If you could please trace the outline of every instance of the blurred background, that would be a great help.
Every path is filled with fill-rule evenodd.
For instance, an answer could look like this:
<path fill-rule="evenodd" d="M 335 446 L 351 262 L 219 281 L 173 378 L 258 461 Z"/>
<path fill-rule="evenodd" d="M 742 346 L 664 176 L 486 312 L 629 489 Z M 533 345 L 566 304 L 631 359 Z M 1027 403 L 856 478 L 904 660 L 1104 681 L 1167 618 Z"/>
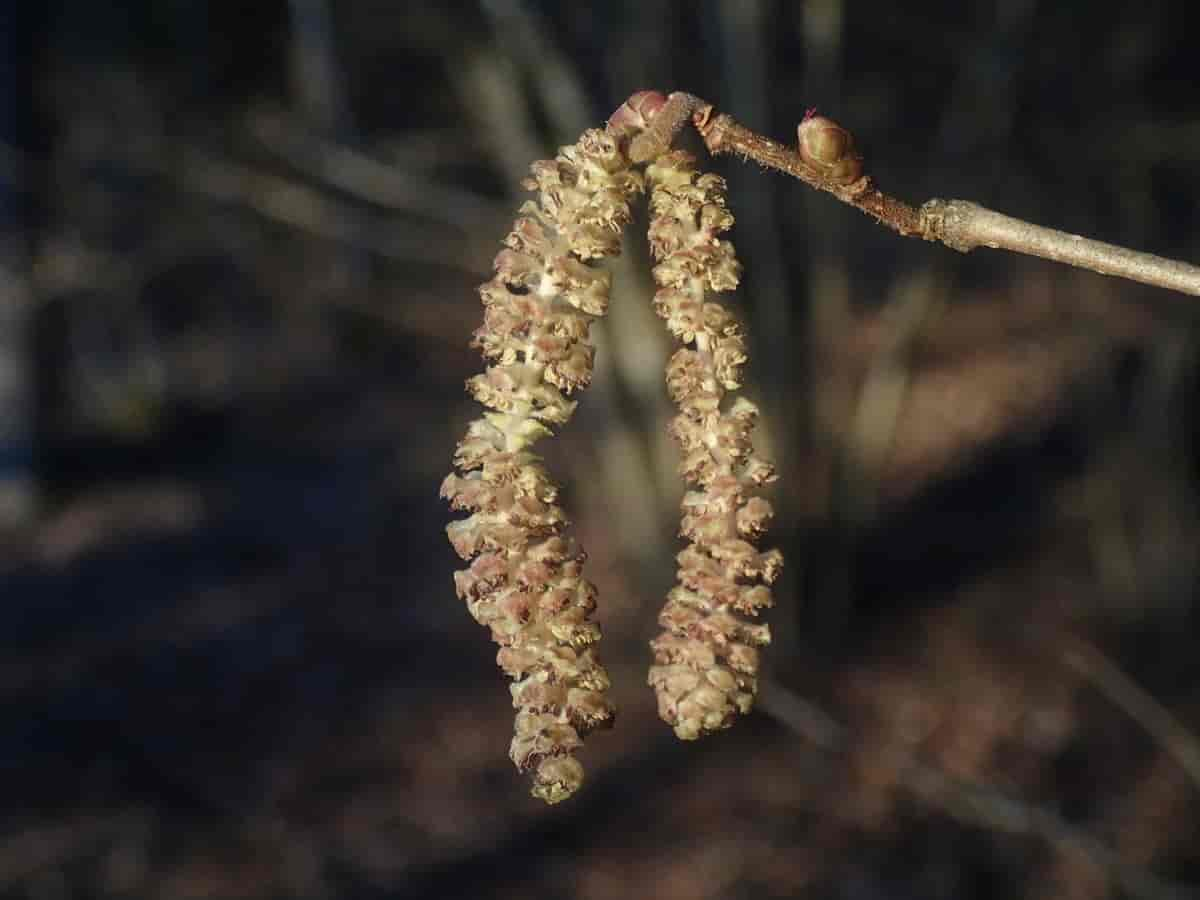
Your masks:
<path fill-rule="evenodd" d="M 0 896 L 43 898 L 732 898 L 1189 897 L 1200 888 L 1200 622 L 1196 611 L 1199 322 L 1195 300 L 988 250 L 966 256 L 892 235 L 824 194 L 724 158 L 710 164 L 729 179 L 745 284 L 730 301 L 753 335 L 749 393 L 765 410 L 758 441 L 780 466 L 773 540 L 786 552 L 761 709 L 727 733 L 685 746 L 656 718 L 645 675 L 656 610 L 673 580 L 679 489 L 661 374 L 670 342 L 654 315 L 640 218 L 614 271 L 614 307 L 598 332 L 600 370 L 570 426 L 544 447 L 598 585 L 619 723 L 587 743 L 588 788 L 567 804 L 544 808 L 506 758 L 513 710 L 488 637 L 455 599 L 439 484 L 474 407 L 461 385 L 483 365 L 466 343 L 482 316 L 476 292 L 520 199 L 523 172 L 644 87 L 690 90 L 782 141 L 812 105 L 853 130 L 877 183 L 906 200 L 962 196 L 1037 222 L 1182 259 L 1200 261 L 1200 76 L 1186 2 L 619 0 L 615 2 L 304 0 L 0 1 L 0 634 Z"/>

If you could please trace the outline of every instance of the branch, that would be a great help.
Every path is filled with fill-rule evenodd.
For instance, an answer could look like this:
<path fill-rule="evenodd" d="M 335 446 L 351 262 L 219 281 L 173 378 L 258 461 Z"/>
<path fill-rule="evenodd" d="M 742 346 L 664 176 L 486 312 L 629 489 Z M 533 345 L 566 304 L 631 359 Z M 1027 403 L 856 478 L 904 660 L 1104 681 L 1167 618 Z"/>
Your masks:
<path fill-rule="evenodd" d="M 801 180 L 866 213 L 899 234 L 938 242 L 964 253 L 982 246 L 1044 258 L 1103 274 L 1200 296 L 1200 267 L 1036 225 L 997 212 L 965 200 L 930 199 L 918 208 L 880 191 L 862 171 L 862 159 L 854 149 L 852 136 L 831 120 L 810 114 L 800 126 L 798 148 L 786 146 L 756 133 L 725 113 L 714 115 L 714 106 L 691 94 L 672 93 L 650 124 L 630 145 L 630 156 L 636 161 L 646 161 L 666 149 L 689 116 L 711 154 L 733 154 Z"/>

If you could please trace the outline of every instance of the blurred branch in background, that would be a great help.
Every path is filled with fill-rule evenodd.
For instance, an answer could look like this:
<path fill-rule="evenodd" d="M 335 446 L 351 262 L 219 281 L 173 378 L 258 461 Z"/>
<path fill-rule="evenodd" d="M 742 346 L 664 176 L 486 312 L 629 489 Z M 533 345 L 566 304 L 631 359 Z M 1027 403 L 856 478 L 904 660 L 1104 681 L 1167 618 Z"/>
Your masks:
<path fill-rule="evenodd" d="M 851 525 L 859 527 L 873 523 L 879 515 L 880 487 L 888 459 L 892 456 L 897 427 L 912 378 L 912 353 L 928 321 L 946 301 L 946 287 L 937 284 L 933 273 L 927 269 L 897 279 L 879 317 L 886 335 L 871 359 L 849 414 L 850 421 L 844 452 L 848 482 L 843 491 L 847 507 L 844 514 Z"/>
<path fill-rule="evenodd" d="M 1171 755 L 1192 781 L 1195 788 L 1200 791 L 1200 743 L 1169 711 L 1143 690 L 1096 648 L 1082 641 L 1077 641 L 1062 650 L 1063 663 L 1084 677 L 1143 728 Z"/>
<path fill-rule="evenodd" d="M 298 109 L 317 129 L 334 138 L 345 140 L 353 136 L 353 123 L 346 99 L 345 80 L 337 59 L 331 9 L 327 0 L 289 0 L 292 31 L 291 55 L 292 83 Z"/>
<path fill-rule="evenodd" d="M 30 282 L 30 236 L 28 229 L 31 200 L 24 153 L 30 141 L 25 126 L 30 121 L 29 92 L 33 79 L 32 62 L 22 51 L 19 29 L 21 4 L 14 2 L 0 2 L 0 532 L 27 525 L 35 511 L 34 448 L 33 361 L 29 338 L 33 300 Z"/>
<path fill-rule="evenodd" d="M 298 170 L 332 188 L 350 194 L 360 201 L 455 227 L 467 235 L 500 230 L 504 223 L 503 211 L 498 204 L 461 186 L 440 184 L 415 172 L 415 166 L 407 169 L 377 160 L 363 152 L 321 136 L 286 114 L 262 110 L 249 117 L 248 126 L 254 136 L 281 159 Z"/>
<path fill-rule="evenodd" d="M 847 223 L 841 218 L 827 216 L 818 196 L 803 190 L 800 206 L 803 211 L 805 315 L 800 328 L 804 353 L 791 355 L 791 369 L 803 387 L 793 427 L 785 431 L 788 442 L 809 450 L 802 457 L 806 484 L 799 494 L 799 519 L 802 527 L 796 530 L 791 558 L 802 559 L 805 569 L 791 576 L 806 588 L 792 618 L 800 647 L 813 647 L 835 659 L 840 653 L 853 601 L 852 544 L 852 474 L 847 456 L 848 414 L 854 400 L 842 351 L 852 326 L 852 288 L 846 244 Z M 801 81 L 810 103 L 828 107 L 837 105 L 843 95 L 843 55 L 847 14 L 843 0 L 817 0 L 803 5 L 795 21 L 796 37 L 803 54 Z"/>
<path fill-rule="evenodd" d="M 326 0 L 289 0 L 291 34 L 291 86 L 297 114 L 317 132 L 338 143 L 347 144 L 355 141 L 356 129 L 348 101 L 343 67 L 339 57 L 331 4 Z M 338 253 L 340 290 L 332 291 L 344 295 L 360 295 L 369 287 L 372 271 L 369 259 L 353 243 L 346 243 Z M 352 234 L 365 231 L 369 226 L 353 213 L 345 228 Z"/>
<path fill-rule="evenodd" d="M 904 789 L 922 802 L 941 810 L 958 821 L 1002 833 L 1033 836 L 1066 853 L 1079 851 L 1131 896 L 1152 900 L 1190 900 L 1197 896 L 1197 890 L 1163 880 L 1126 862 L 1114 851 L 1092 836 L 1073 826 L 1053 811 L 1030 804 L 990 785 L 974 783 L 948 774 L 917 759 L 909 758 L 900 765 L 899 780 Z M 763 712 L 821 751 L 838 753 L 854 738 L 825 713 L 777 683 L 764 684 L 760 706 Z"/>
<path fill-rule="evenodd" d="M 463 269 L 470 264 L 460 245 L 463 236 L 448 234 L 446 240 L 430 239 L 429 227 L 396 223 L 376 213 L 372 216 L 319 190 L 292 179 L 219 158 L 198 150 L 184 149 L 179 166 L 172 170 L 180 186 L 222 203 L 243 206 L 269 220 L 356 250 L 365 250 L 394 262 L 435 265 Z M 419 202 L 410 194 L 410 203 Z"/>

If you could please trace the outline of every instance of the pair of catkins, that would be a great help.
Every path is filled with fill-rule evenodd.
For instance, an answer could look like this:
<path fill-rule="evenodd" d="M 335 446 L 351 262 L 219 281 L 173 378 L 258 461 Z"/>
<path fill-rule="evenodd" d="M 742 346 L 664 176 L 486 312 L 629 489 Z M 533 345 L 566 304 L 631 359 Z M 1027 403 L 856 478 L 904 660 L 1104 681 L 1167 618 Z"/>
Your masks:
<path fill-rule="evenodd" d="M 755 456 L 750 437 L 758 409 L 745 398 L 727 396 L 739 388 L 747 351 L 741 326 L 712 295 L 736 288 L 741 271 L 732 244 L 720 237 L 733 225 L 721 177 L 698 172 L 693 156 L 668 148 L 634 164 L 629 144 L 649 127 L 667 98 L 648 90 L 634 95 L 612 116 L 606 128 L 590 130 L 552 159 L 535 162 L 524 185 L 538 196 L 524 204 L 494 263 L 495 276 L 480 287 L 485 316 L 472 341 L 489 361 L 485 372 L 468 380 L 468 390 L 487 410 L 467 428 L 441 492 L 454 508 L 471 513 L 446 528 L 451 542 L 468 567 L 455 573 L 456 592 L 500 647 L 496 662 L 509 675 L 516 718 L 510 756 L 519 769 L 533 773 L 533 794 L 552 804 L 572 795 L 583 782 L 583 768 L 574 755 L 586 733 L 613 723 L 608 675 L 597 657 L 596 588 L 584 576 L 585 552 L 564 531 L 566 522 L 555 484 L 532 447 L 571 417 L 577 401 L 572 396 L 590 383 L 595 359 L 588 328 L 607 309 L 611 276 L 594 262 L 618 254 L 634 198 L 648 190 L 655 309 L 681 344 L 666 366 L 667 390 L 679 409 L 669 428 L 681 450 L 680 472 L 689 487 L 682 501 L 681 533 L 688 545 L 678 556 L 678 580 L 661 610 L 648 681 L 657 693 L 659 715 L 685 740 L 727 727 L 754 704 L 760 647 L 769 642 L 769 629 L 752 618 L 772 601 L 770 587 L 782 567 L 781 553 L 755 546 L 772 516 L 772 507 L 756 491 L 775 477 L 771 464 Z M 822 131 L 815 150 L 838 136 Z"/>

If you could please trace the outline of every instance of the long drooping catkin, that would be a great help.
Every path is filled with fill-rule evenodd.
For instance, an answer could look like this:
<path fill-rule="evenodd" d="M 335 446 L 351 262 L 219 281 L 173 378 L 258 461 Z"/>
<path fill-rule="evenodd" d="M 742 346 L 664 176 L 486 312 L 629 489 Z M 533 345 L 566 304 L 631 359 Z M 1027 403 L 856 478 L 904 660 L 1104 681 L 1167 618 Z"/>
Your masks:
<path fill-rule="evenodd" d="M 534 163 L 527 187 L 538 191 L 538 203 L 526 202 L 495 262 L 495 277 L 480 288 L 486 316 L 473 341 L 491 362 L 485 373 L 468 380 L 468 389 L 489 411 L 471 424 L 454 457 L 459 473 L 446 477 L 441 491 L 454 507 L 473 513 L 447 526 L 450 541 L 470 566 L 454 574 L 457 593 L 499 646 L 498 663 L 514 681 L 510 688 L 517 713 L 510 755 L 519 769 L 534 771 L 534 795 L 554 804 L 572 794 L 582 783 L 583 769 L 573 755 L 587 731 L 612 723 L 613 709 L 604 695 L 610 680 L 593 652 L 600 628 L 591 620 L 596 588 L 582 576 L 583 552 L 574 540 L 563 535 L 566 519 L 556 501 L 557 489 L 530 446 L 569 419 L 576 404 L 568 396 L 591 380 L 594 348 L 588 341 L 589 323 L 607 310 L 610 277 L 586 261 L 619 253 L 622 228 L 630 221 L 630 199 L 642 190 L 641 176 L 633 171 L 616 137 L 610 131 L 588 130 L 575 145 L 563 148 L 555 159 Z"/>
<path fill-rule="evenodd" d="M 670 331 L 686 345 L 675 353 L 668 364 L 667 386 L 680 411 L 670 427 L 682 450 L 681 474 L 694 488 L 683 499 L 681 533 L 690 543 L 678 556 L 678 585 L 671 590 L 658 619 L 664 631 L 651 643 L 655 659 L 648 681 L 656 689 L 660 714 L 681 738 L 690 739 L 731 725 L 736 713 L 749 711 L 757 691 L 758 647 L 769 642 L 769 629 L 746 619 L 772 603 L 769 587 L 782 566 L 779 551 L 760 552 L 754 544 L 773 514 L 769 502 L 749 492 L 774 478 L 772 466 L 754 456 L 750 435 L 758 409 L 744 397 L 723 408 L 725 393 L 740 388 L 740 373 L 748 355 L 739 325 L 721 305 L 708 299 L 708 292 L 733 290 L 741 272 L 731 244 L 719 238 L 734 222 L 725 205 L 725 184 L 718 176 L 698 173 L 691 155 L 670 150 L 648 166 L 651 215 L 649 238 L 655 261 L 655 310 L 664 318 Z"/>

